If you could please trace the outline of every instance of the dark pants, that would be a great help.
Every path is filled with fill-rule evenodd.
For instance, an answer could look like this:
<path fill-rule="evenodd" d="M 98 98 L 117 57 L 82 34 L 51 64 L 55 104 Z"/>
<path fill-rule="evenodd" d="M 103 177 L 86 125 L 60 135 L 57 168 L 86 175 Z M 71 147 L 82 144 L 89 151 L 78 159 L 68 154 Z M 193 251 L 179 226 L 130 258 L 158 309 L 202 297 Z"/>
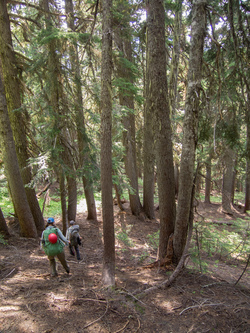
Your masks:
<path fill-rule="evenodd" d="M 79 249 L 79 246 L 77 245 L 71 246 L 73 245 L 69 245 L 69 250 L 71 255 L 75 256 L 75 251 L 76 253 L 77 260 L 81 260 Z"/>
<path fill-rule="evenodd" d="M 56 276 L 58 275 L 56 267 L 56 263 L 55 256 L 48 256 L 50 263 L 51 276 Z M 63 250 L 62 252 L 57 255 L 57 257 L 61 263 L 67 273 L 71 272 L 65 258 L 65 254 Z"/>

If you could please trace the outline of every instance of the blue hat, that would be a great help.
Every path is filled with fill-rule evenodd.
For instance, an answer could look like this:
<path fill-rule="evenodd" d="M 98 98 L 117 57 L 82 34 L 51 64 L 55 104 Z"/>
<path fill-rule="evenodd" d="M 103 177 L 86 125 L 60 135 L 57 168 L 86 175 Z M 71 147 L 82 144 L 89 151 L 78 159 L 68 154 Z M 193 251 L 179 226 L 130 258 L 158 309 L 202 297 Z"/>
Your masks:
<path fill-rule="evenodd" d="M 48 218 L 47 223 L 50 224 L 54 223 L 54 218 Z"/>

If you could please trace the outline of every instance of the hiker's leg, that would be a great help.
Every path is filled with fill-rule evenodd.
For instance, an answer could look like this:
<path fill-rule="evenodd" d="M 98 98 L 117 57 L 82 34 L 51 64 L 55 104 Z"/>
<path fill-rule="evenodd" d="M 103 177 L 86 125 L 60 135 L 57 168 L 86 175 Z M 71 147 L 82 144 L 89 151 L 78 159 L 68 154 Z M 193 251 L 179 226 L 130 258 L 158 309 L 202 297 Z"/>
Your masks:
<path fill-rule="evenodd" d="M 70 269 L 67 263 L 65 258 L 65 254 L 63 250 L 61 253 L 57 255 L 58 258 L 62 265 L 68 274 L 70 271 Z"/>
<path fill-rule="evenodd" d="M 75 248 L 76 252 L 77 260 L 81 260 L 79 249 L 78 245 L 77 247 L 76 245 Z"/>
<path fill-rule="evenodd" d="M 75 254 L 73 250 L 73 248 L 70 244 L 69 246 L 69 250 L 71 255 L 75 256 Z"/>
<path fill-rule="evenodd" d="M 57 276 L 58 274 L 56 268 L 56 262 L 54 257 L 52 256 L 48 256 L 48 257 L 50 264 L 50 272 L 51 276 Z"/>

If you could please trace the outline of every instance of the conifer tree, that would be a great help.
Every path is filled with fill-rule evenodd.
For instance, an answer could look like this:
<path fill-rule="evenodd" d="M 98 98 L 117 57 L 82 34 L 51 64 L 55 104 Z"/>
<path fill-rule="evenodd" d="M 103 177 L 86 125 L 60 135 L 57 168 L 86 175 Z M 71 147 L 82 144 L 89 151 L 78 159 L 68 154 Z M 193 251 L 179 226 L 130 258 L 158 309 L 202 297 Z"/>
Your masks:
<path fill-rule="evenodd" d="M 0 3 L 0 57 L 2 65 L 2 72 L 5 89 L 9 115 L 14 137 L 19 165 L 25 189 L 27 199 L 33 216 L 31 222 L 27 221 L 27 224 L 31 224 L 35 223 L 38 234 L 40 235 L 44 227 L 44 221 L 42 215 L 36 196 L 35 190 L 30 185 L 32 178 L 31 170 L 28 164 L 29 155 L 28 152 L 26 129 L 28 127 L 28 123 L 26 111 L 22 104 L 21 95 L 21 88 L 17 70 L 18 66 L 14 52 L 11 35 L 9 16 L 7 10 L 7 4 L 5 0 Z"/>
<path fill-rule="evenodd" d="M 5 91 L 2 79 L 0 74 L 0 143 L 5 169 L 6 175 L 10 190 L 13 202 L 17 215 L 20 226 L 20 231 L 22 236 L 27 237 L 37 237 L 37 232 L 36 228 L 31 211 L 29 207 L 20 171 L 16 152 L 14 140 L 7 108 L 7 104 L 5 95 Z M 7 232 L 7 231 L 2 219 L 1 223 L 3 231 Z"/>
<path fill-rule="evenodd" d="M 156 153 L 157 177 L 159 198 L 160 220 L 159 259 L 163 260 L 167 254 L 167 246 L 170 235 L 174 232 L 175 210 L 175 196 L 174 175 L 173 156 L 171 135 L 170 114 L 168 99 L 168 90 L 166 74 L 166 59 L 165 38 L 165 14 L 163 2 L 155 0 L 151 0 L 147 2 L 148 14 L 147 22 L 148 28 L 148 42 L 147 51 L 148 53 L 147 62 L 149 86 L 148 90 L 147 103 L 154 120 L 154 129 Z"/>
<path fill-rule="evenodd" d="M 197 142 L 198 120 L 200 100 L 201 85 L 202 63 L 204 40 L 206 32 L 206 1 L 202 0 L 193 0 L 192 17 L 191 44 L 190 48 L 189 65 L 187 84 L 188 84 L 185 105 L 184 130 L 182 144 L 182 150 L 180 170 L 180 179 L 178 197 L 178 202 L 176 220 L 174 234 L 174 255 L 177 262 L 180 260 L 186 241 L 189 219 L 192 207 L 192 194 L 194 174 L 195 153 Z"/>
<path fill-rule="evenodd" d="M 114 223 L 113 209 L 112 186 L 112 141 L 111 137 L 112 129 L 112 90 L 111 86 L 112 64 L 112 4 L 112 0 L 104 0 L 102 9 L 103 11 L 102 22 L 102 62 L 101 79 L 102 83 L 101 96 L 101 178 L 102 200 L 103 228 L 104 251 L 103 258 L 103 267 L 102 278 L 104 286 L 113 286 L 115 283 L 115 246 Z"/>

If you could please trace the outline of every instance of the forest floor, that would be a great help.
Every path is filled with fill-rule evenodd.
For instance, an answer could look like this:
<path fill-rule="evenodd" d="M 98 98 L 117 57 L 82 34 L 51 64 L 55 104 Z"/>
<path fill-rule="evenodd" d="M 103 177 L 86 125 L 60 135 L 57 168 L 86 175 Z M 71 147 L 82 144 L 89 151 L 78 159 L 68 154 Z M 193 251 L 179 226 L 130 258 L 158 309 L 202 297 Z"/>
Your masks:
<path fill-rule="evenodd" d="M 19 237 L 17 225 L 12 221 L 7 222 L 12 236 L 6 245 L 0 244 L 0 333 L 75 333 L 86 332 L 97 333 L 140 332 L 147 333 L 226 332 L 250 332 L 250 271 L 248 267 L 237 285 L 235 283 L 241 275 L 246 265 L 246 261 L 219 259 L 215 257 L 207 258 L 208 268 L 206 272 L 201 273 L 196 265 L 190 259 L 181 273 L 171 286 L 165 289 L 159 289 L 140 298 L 132 292 L 142 290 L 166 280 L 172 271 L 165 268 L 144 269 L 144 266 L 156 260 L 157 252 L 148 240 L 159 230 L 159 220 L 143 221 L 131 215 L 128 206 L 123 213 L 115 205 L 115 229 L 118 236 L 116 240 L 116 287 L 109 291 L 102 288 L 101 280 L 102 270 L 102 217 L 99 211 L 97 222 L 86 220 L 86 213 L 78 213 L 76 221 L 80 226 L 80 232 L 83 239 L 83 247 L 79 247 L 84 260 L 77 262 L 75 257 L 70 256 L 67 247 L 65 251 L 71 272 L 68 276 L 59 262 L 58 267 L 59 277 L 53 278 L 49 276 L 49 261 L 39 248 L 38 241 Z M 206 205 L 201 202 L 196 210 L 209 221 L 210 226 L 212 221 L 234 222 L 237 216 L 243 219 L 247 217 L 238 210 L 231 216 L 221 213 L 217 204 Z M 221 228 L 232 228 L 226 223 L 222 223 Z M 61 221 L 57 219 L 56 224 L 62 229 Z"/>

